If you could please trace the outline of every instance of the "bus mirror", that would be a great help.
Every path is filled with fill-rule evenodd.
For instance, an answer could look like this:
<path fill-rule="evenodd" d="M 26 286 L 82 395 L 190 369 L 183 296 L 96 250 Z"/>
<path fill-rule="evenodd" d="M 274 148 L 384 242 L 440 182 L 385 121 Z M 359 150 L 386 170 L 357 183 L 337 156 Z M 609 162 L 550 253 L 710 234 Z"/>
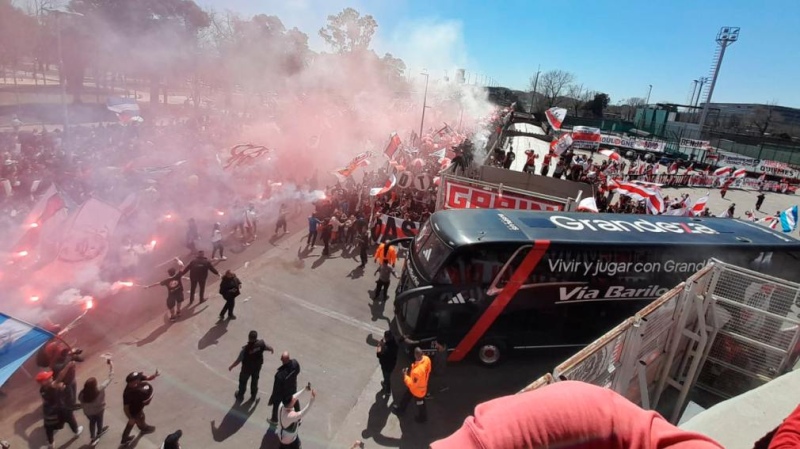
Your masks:
<path fill-rule="evenodd" d="M 412 237 L 404 237 L 406 238 L 401 238 L 389 241 L 389 245 L 392 246 L 401 246 L 407 249 L 411 246 L 410 245 L 414 238 Z"/>

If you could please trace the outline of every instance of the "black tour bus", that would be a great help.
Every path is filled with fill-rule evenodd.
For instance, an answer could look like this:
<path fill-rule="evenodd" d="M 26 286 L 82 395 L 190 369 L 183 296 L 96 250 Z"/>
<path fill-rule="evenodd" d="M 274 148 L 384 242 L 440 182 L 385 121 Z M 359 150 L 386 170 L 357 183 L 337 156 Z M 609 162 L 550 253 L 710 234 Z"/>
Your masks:
<path fill-rule="evenodd" d="M 397 339 L 407 345 L 427 345 L 435 339 L 448 344 L 450 361 L 459 361 L 474 351 L 484 365 L 496 364 L 507 351 L 523 349 L 581 347 L 585 346 L 699 270 L 712 258 L 789 280 L 798 280 L 797 262 L 800 255 L 800 240 L 755 224 L 734 219 L 636 215 L 545 212 L 487 209 L 442 210 L 433 214 L 415 238 L 397 240 L 410 248 L 395 295 L 393 330 Z"/>

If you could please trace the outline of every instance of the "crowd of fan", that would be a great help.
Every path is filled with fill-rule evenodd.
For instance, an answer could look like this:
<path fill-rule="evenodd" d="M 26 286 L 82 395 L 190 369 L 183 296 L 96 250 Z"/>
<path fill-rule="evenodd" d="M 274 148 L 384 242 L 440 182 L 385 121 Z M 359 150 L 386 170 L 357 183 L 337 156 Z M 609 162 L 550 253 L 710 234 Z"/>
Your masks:
<path fill-rule="evenodd" d="M 133 160 L 148 150 L 191 145 L 199 146 L 220 144 L 229 139 L 242 126 L 240 122 L 222 117 L 203 116 L 197 119 L 177 119 L 154 123 L 134 124 L 125 126 L 117 123 L 71 126 L 66 134 L 60 129 L 48 129 L 44 127 L 32 130 L 22 130 L 17 127 L 0 133 L 0 154 L 2 158 L 0 169 L 0 182 L 4 186 L 0 195 L 0 206 L 6 214 L 18 215 L 33 204 L 33 196 L 47 188 L 52 183 L 56 183 L 61 193 L 79 205 L 93 195 L 119 203 L 122 193 L 131 191 L 128 184 L 143 182 L 134 172 L 127 172 L 121 178 L 120 173 Z"/>

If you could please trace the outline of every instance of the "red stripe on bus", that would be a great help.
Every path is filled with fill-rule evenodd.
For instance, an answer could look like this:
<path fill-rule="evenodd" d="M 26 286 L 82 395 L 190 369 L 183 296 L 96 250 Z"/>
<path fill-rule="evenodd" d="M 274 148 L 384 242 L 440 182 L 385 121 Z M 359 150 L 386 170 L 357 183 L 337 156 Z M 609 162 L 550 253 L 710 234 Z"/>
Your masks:
<path fill-rule="evenodd" d="M 448 361 L 454 362 L 463 360 L 498 317 L 517 293 L 530 274 L 540 262 L 548 249 L 551 241 L 543 240 L 536 240 L 534 245 L 520 265 L 512 275 L 509 281 L 499 294 L 449 356 Z"/>

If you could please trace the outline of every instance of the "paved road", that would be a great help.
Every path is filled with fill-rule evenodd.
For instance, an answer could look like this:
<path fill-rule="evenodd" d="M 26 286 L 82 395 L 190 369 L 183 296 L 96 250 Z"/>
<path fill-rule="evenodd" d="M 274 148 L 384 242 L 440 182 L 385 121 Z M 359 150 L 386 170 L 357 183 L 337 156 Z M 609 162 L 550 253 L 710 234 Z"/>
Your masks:
<path fill-rule="evenodd" d="M 512 359 L 498 369 L 486 369 L 470 362 L 448 368 L 448 390 L 435 395 L 429 404 L 430 421 L 423 426 L 413 422 L 413 405 L 401 420 L 387 410 L 392 400 L 378 397 L 381 377 L 374 353 L 378 338 L 388 326 L 389 306 L 372 304 L 368 291 L 374 287 L 374 265 L 368 265 L 366 272 L 354 269 L 359 265 L 347 252 L 335 251 L 331 258 L 321 258 L 321 247 L 304 252 L 305 225 L 295 220 L 288 235 L 270 239 L 261 236 L 258 242 L 217 267 L 236 271 L 244 283 L 236 308 L 237 320 L 216 323 L 223 302 L 216 293 L 216 281 L 208 287 L 210 301 L 189 308 L 178 323 L 168 323 L 162 288 L 147 290 L 133 289 L 102 301 L 68 337 L 86 350 L 87 360 L 79 366 L 79 384 L 90 376 L 105 376 L 105 364 L 98 354 L 112 352 L 117 375 L 109 390 L 106 420 L 111 430 L 98 447 L 116 447 L 124 424 L 121 403 L 124 376 L 132 370 L 161 371 L 163 375 L 153 382 L 157 395 L 147 410 L 148 420 L 158 427 L 156 433 L 138 438 L 136 448 L 155 448 L 174 429 L 184 430 L 184 447 L 276 448 L 266 422 L 271 407 L 267 406 L 274 370 L 279 364 L 278 355 L 268 355 L 261 379 L 259 396 L 249 411 L 233 408 L 238 369 L 229 374 L 226 367 L 234 360 L 250 329 L 256 329 L 277 352 L 287 350 L 301 363 L 300 385 L 310 382 L 319 393 L 317 402 L 299 431 L 306 449 L 348 447 L 356 439 L 364 439 L 368 447 L 421 448 L 456 429 L 478 402 L 515 392 L 566 357 L 566 353 L 543 355 L 533 358 Z M 37 369 L 30 363 L 9 381 L 0 397 L 0 438 L 10 439 L 14 447 L 40 448 L 45 441 L 41 421 L 41 409 L 34 381 L 28 375 Z M 57 447 L 79 448 L 88 443 L 88 433 L 74 442 L 68 429 L 56 434 Z M 163 268 L 142 283 L 156 282 Z M 87 423 L 79 411 L 78 422 Z"/>
<path fill-rule="evenodd" d="M 388 324 L 390 310 L 371 303 L 368 292 L 374 285 L 374 264 L 362 273 L 348 253 L 336 250 L 331 258 L 320 258 L 321 248 L 303 252 L 305 225 L 296 219 L 287 235 L 271 239 L 265 237 L 217 267 L 237 271 L 244 284 L 236 309 L 237 321 L 216 323 L 222 301 L 216 293 L 216 282 L 209 286 L 209 302 L 192 307 L 178 323 L 167 322 L 162 289 L 128 291 L 102 302 L 69 337 L 87 350 L 87 360 L 79 368 L 79 383 L 91 376 L 102 377 L 106 370 L 98 354 L 113 352 L 117 375 L 109 391 L 106 421 L 112 428 L 99 447 L 116 447 L 124 423 L 121 408 L 122 377 L 130 371 L 160 369 L 164 375 L 153 382 L 158 394 L 147 411 L 149 420 L 159 428 L 155 434 L 138 438 L 136 448 L 157 448 L 164 436 L 178 428 L 184 430 L 184 447 L 259 448 L 276 447 L 266 423 L 272 374 L 279 364 L 278 356 L 267 356 L 258 399 L 248 411 L 233 408 L 237 374 L 226 371 L 251 328 L 257 330 L 279 352 L 287 349 L 303 365 L 299 383 L 311 382 L 319 392 L 318 401 L 299 430 L 306 448 L 346 448 L 356 439 L 364 439 L 368 447 L 425 448 L 429 442 L 453 432 L 480 401 L 515 392 L 566 358 L 568 353 L 541 354 L 510 360 L 496 369 L 486 369 L 469 362 L 447 368 L 447 391 L 436 393 L 429 405 L 430 422 L 421 426 L 412 420 L 413 406 L 401 420 L 387 410 L 392 400 L 379 397 L 380 375 L 374 354 L 377 339 Z M 10 439 L 14 447 L 39 448 L 44 442 L 40 406 L 35 383 L 23 369 L 5 385 L 0 401 L 0 438 Z M 755 203 L 755 192 L 730 191 L 726 200 L 713 191 L 709 205 L 716 214 L 735 201 L 739 215 Z M 768 194 L 763 210 L 772 213 L 797 203 L 797 196 Z M 88 435 L 70 443 L 70 432 L 64 429 L 56 436 L 57 447 L 81 448 L 88 443 Z M 677 189 L 696 198 L 705 194 L 706 189 Z M 161 275 L 154 274 L 143 282 L 154 282 Z M 37 370 L 29 362 L 28 371 Z M 87 423 L 79 412 L 79 422 Z"/>

